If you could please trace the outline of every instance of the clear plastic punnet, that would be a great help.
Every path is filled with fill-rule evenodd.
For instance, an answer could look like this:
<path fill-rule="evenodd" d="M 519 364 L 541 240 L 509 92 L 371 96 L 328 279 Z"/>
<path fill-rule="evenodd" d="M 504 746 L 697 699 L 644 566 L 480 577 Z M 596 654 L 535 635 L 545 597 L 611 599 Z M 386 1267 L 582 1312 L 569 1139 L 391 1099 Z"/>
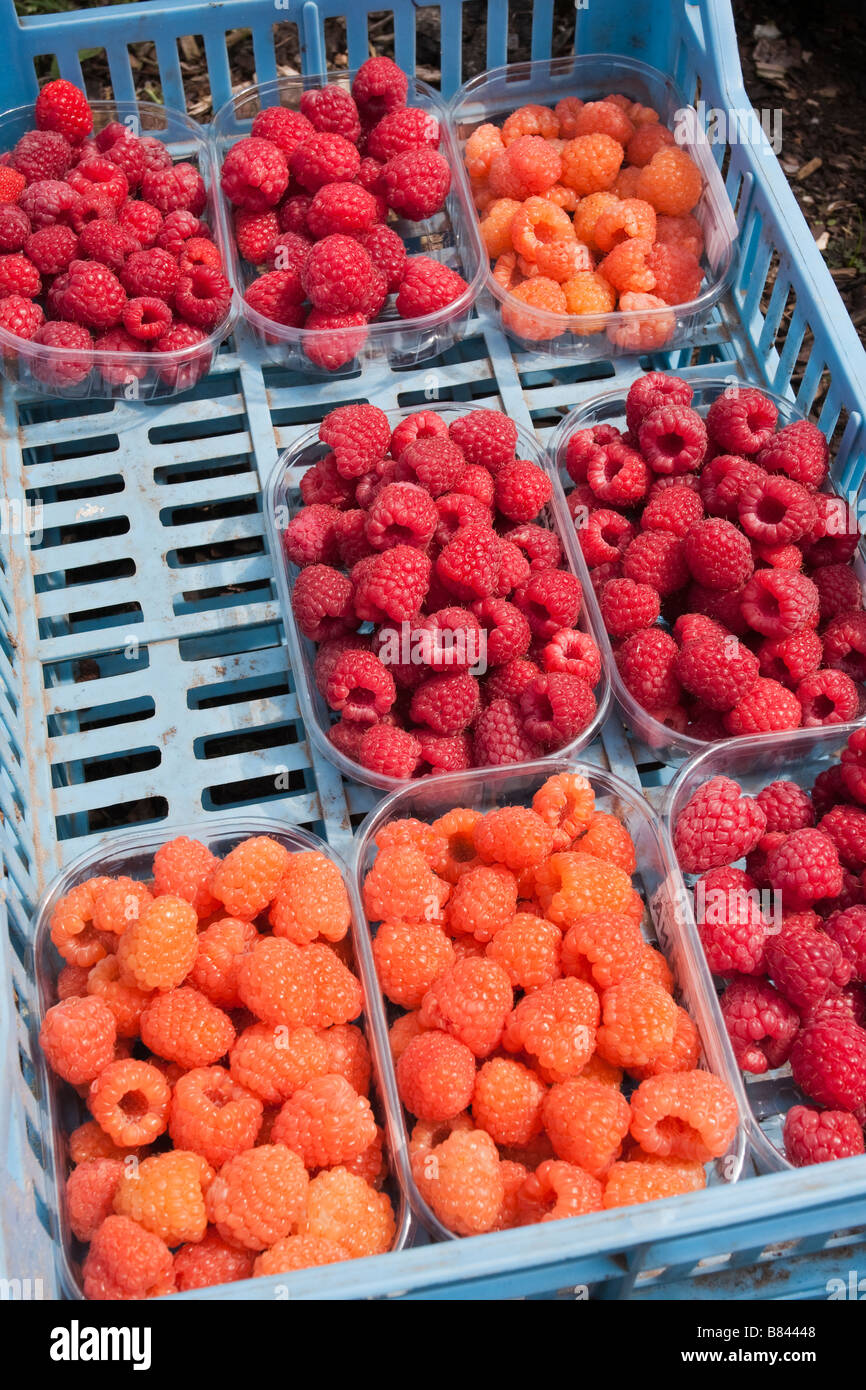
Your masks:
<path fill-rule="evenodd" d="M 693 212 L 704 234 L 704 285 L 697 298 L 678 306 L 644 307 L 589 315 L 561 314 L 527 306 L 499 283 L 489 267 L 485 286 L 489 303 L 502 326 L 519 345 L 551 358 L 586 361 L 675 347 L 694 341 L 730 284 L 738 226 L 720 172 L 696 113 L 670 77 L 638 60 L 614 54 L 583 54 L 571 57 L 546 58 L 495 68 L 464 84 L 449 102 L 449 120 L 461 158 L 470 134 L 484 123 L 499 124 L 519 107 L 530 104 L 551 107 L 569 95 L 589 102 L 617 93 L 657 110 L 661 122 L 673 131 L 678 145 L 696 161 L 705 180 L 702 195 Z"/>
<path fill-rule="evenodd" d="M 339 867 L 352 897 L 351 880 L 343 862 L 325 842 L 306 830 L 264 817 L 236 815 L 210 818 L 193 826 L 155 827 L 109 838 L 101 848 L 88 851 L 69 863 L 47 888 L 38 905 L 34 920 L 33 955 L 38 997 L 37 1033 L 47 1009 L 56 1002 L 55 984 L 62 961 L 50 938 L 51 917 L 60 899 L 74 887 L 95 875 L 125 876 L 146 881 L 151 876 L 153 856 L 159 847 L 176 836 L 185 835 L 203 842 L 216 856 L 223 856 L 249 836 L 269 835 L 291 852 L 314 850 L 329 857 Z M 65 1297 L 82 1299 L 81 1261 L 84 1248 L 71 1231 L 65 1198 L 66 1135 L 89 1117 L 85 1103 L 77 1100 L 73 1088 L 51 1072 L 37 1043 L 32 1054 L 38 1076 L 41 1119 L 40 1136 L 52 1181 L 50 1187 L 58 1281 Z M 362 970 L 361 960 L 370 950 L 365 928 L 353 905 L 350 933 L 359 977 L 364 987 L 364 1013 L 358 1022 L 365 1032 L 373 1055 L 374 1085 L 371 1099 L 377 1120 L 392 1129 L 387 1113 L 386 1090 L 391 1081 L 379 1072 L 380 1047 L 376 1046 L 369 996 L 369 968 Z M 387 1187 L 395 1211 L 396 1231 L 392 1250 L 402 1249 L 410 1236 L 411 1214 L 395 1175 L 396 1155 L 390 1151 Z M 372 999 L 373 1009 L 379 1009 L 378 999 Z"/>
<path fill-rule="evenodd" d="M 609 672 L 614 696 L 630 729 L 664 762 L 674 765 L 714 745 L 661 723 L 639 704 L 622 681 L 602 617 L 597 595 L 587 572 L 588 602 L 594 629 L 600 632 L 604 665 Z M 566 492 L 574 486 L 564 469 L 568 441 L 574 431 L 605 423 L 626 431 L 626 391 L 620 387 L 599 393 L 567 414 L 550 437 L 547 450 L 548 458 Z M 692 406 L 702 417 L 716 398 L 725 393 L 750 388 L 753 384 L 736 377 L 707 377 L 687 369 L 680 373 L 693 388 Z M 779 427 L 804 418 L 803 413 L 787 398 L 768 390 L 760 383 L 753 387 L 774 402 L 779 414 Z M 582 562 L 583 557 L 566 501 L 566 512 L 561 519 L 561 529 L 565 532 L 569 545 Z M 853 563 L 861 586 L 866 582 L 866 564 L 862 542 Z M 838 727 L 850 733 L 862 719 Z M 823 490 L 834 490 L 830 482 Z"/>
<path fill-rule="evenodd" d="M 337 749 L 327 736 L 334 717 L 314 678 L 315 644 L 300 633 L 292 608 L 291 595 L 298 568 L 287 560 L 282 543 L 282 532 L 302 505 L 299 484 L 306 470 L 329 452 L 328 447 L 319 440 L 317 427 L 305 432 L 278 460 L 267 484 L 264 504 L 266 528 L 274 566 L 291 668 L 304 724 L 315 747 L 347 777 L 388 792 L 406 786 L 406 781 L 371 771 Z M 600 649 L 605 638 L 592 597 L 585 565 L 577 545 L 567 545 L 567 510 L 561 490 L 535 437 L 518 426 L 517 457 L 533 461 L 548 470 L 553 482 L 553 497 L 536 520 L 556 532 L 563 547 L 563 563 L 581 579 L 584 594 L 577 626 L 591 635 Z M 612 703 L 606 662 L 602 663 L 601 677 L 595 689 L 596 710 L 590 722 L 572 742 L 554 755 L 558 757 L 583 750 L 597 735 Z M 434 411 L 449 421 L 471 411 L 471 407 L 437 404 Z M 416 411 L 408 409 L 389 413 L 391 428 Z"/>
<path fill-rule="evenodd" d="M 692 888 L 697 876 L 682 874 L 672 845 L 675 824 L 694 792 L 713 777 L 724 776 L 737 781 L 746 795 L 754 795 L 775 779 L 791 780 L 809 792 L 818 774 L 837 763 L 851 726 L 837 726 L 749 737 L 710 746 L 682 766 L 666 791 L 663 809 L 663 833 L 666 852 L 671 863 L 674 891 L 682 906 L 680 921 L 690 940 L 692 952 L 704 958 L 696 921 Z M 810 1103 L 793 1081 L 789 1064 L 761 1075 L 744 1075 L 747 1109 L 744 1113 L 751 1149 L 759 1171 L 777 1171 L 792 1168 L 784 1153 L 782 1131 L 786 1112 L 795 1104 Z M 737 1067 L 731 1050 L 731 1064 Z M 725 986 L 719 981 L 719 993 Z"/>
<path fill-rule="evenodd" d="M 440 123 L 440 150 L 452 170 L 451 187 L 442 210 L 421 222 L 396 219 L 388 223 L 404 240 L 409 256 L 423 254 L 460 273 L 467 285 L 456 300 L 443 308 L 415 318 L 400 318 L 390 296 L 380 316 L 364 329 L 354 326 L 314 330 L 279 324 L 251 307 L 243 297 L 250 283 L 265 267 L 253 267 L 239 255 L 233 231 L 231 205 L 220 190 L 219 203 L 230 277 L 241 303 L 241 313 L 270 361 L 298 372 L 343 376 L 375 363 L 409 368 L 435 357 L 462 339 L 486 275 L 486 258 L 463 165 L 446 120 L 446 107 L 434 89 L 409 76 L 407 104 L 427 111 Z M 304 91 L 332 84 L 348 90 L 354 73 L 331 73 L 282 78 L 242 89 L 216 113 L 211 128 L 212 145 L 219 168 L 232 145 L 248 134 L 256 113 L 275 104 L 297 111 Z M 312 361 L 307 349 L 314 351 L 317 361 Z"/>
<path fill-rule="evenodd" d="M 501 805 L 531 805 L 534 794 L 551 775 L 576 771 L 589 779 L 596 794 L 596 807 L 621 819 L 634 841 L 638 868 L 633 881 L 646 903 L 642 929 L 646 941 L 658 944 L 674 976 L 677 1000 L 690 1014 L 701 1038 L 701 1066 L 724 1079 L 734 1093 L 741 1119 L 728 1152 L 708 1167 L 708 1186 L 733 1182 L 741 1176 L 747 1151 L 744 1121 L 747 1108 L 744 1088 L 727 1041 L 712 981 L 695 935 L 682 920 L 683 887 L 669 845 L 663 837 L 660 822 L 640 791 L 608 772 L 575 759 L 559 757 L 514 768 L 487 768 L 413 783 L 385 798 L 365 819 L 356 833 L 353 884 L 356 916 L 363 921 L 363 882 L 377 855 L 376 838 L 384 827 L 402 818 L 415 818 L 429 823 L 458 806 L 485 812 Z M 412 1175 L 409 1154 L 409 1132 L 412 1122 L 400 1102 L 388 1038 L 388 1025 L 402 1012 L 386 1002 L 377 981 L 370 944 L 366 942 L 361 961 L 367 995 L 378 1006 L 370 1011 L 388 1107 L 390 1139 L 413 1210 L 426 1228 L 438 1239 L 455 1239 L 421 1196 Z M 582 1221 L 617 1223 L 628 1219 L 626 1208 L 580 1219 L 575 1227 L 577 1240 Z"/>
<path fill-rule="evenodd" d="M 0 371 L 21 388 L 59 398 L 81 400 L 116 400 L 133 402 L 170 398 L 190 389 L 209 372 L 218 347 L 230 333 L 237 315 L 236 294 L 224 319 L 194 345 L 172 351 L 147 350 L 128 352 L 60 347 L 27 341 L 0 327 Z M 210 225 L 224 265 L 228 256 L 216 207 L 215 173 L 212 151 L 205 129 L 181 112 L 152 102 L 90 101 L 96 134 L 113 121 L 125 124 L 133 133 L 158 139 L 165 144 L 173 163 L 188 162 L 197 168 L 206 186 L 207 202 L 201 217 Z M 0 153 L 10 151 L 24 133 L 35 128 L 35 106 L 27 105 L 5 112 L 0 118 Z"/>

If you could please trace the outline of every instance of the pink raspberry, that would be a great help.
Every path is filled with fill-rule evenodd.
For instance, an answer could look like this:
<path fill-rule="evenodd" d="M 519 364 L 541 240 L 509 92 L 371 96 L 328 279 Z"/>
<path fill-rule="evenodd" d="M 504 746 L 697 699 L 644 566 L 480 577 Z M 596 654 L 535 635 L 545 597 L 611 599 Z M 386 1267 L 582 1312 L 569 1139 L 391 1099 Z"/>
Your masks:
<path fill-rule="evenodd" d="M 351 580 L 339 571 L 326 565 L 316 564 L 301 570 L 292 591 L 292 607 L 299 628 L 303 635 L 314 641 L 323 641 L 330 637 L 342 635 L 358 626 L 353 603 L 354 590 Z"/>
<path fill-rule="evenodd" d="M 651 410 L 643 416 L 638 431 L 638 440 L 641 453 L 653 472 L 663 475 L 677 475 L 696 471 L 703 460 L 707 445 L 707 432 L 703 420 L 690 406 L 666 405 Z"/>
<path fill-rule="evenodd" d="M 537 675 L 526 686 L 518 698 L 518 706 L 528 738 L 545 749 L 559 748 L 573 740 L 587 725 L 595 714 L 596 702 L 591 688 L 584 678 L 564 672 L 554 672 Z"/>
<path fill-rule="evenodd" d="M 758 658 L 733 636 L 694 641 L 684 645 L 677 659 L 675 670 L 678 679 L 684 688 L 711 709 L 724 712 L 739 704 L 757 682 L 759 675 Z"/>
<path fill-rule="evenodd" d="M 757 389 L 733 387 L 714 400 L 707 413 L 706 424 L 710 440 L 720 451 L 738 454 L 754 455 L 770 442 L 777 419 L 777 409 L 769 398 Z"/>
<path fill-rule="evenodd" d="M 819 727 L 852 721 L 858 717 L 860 710 L 860 692 L 852 679 L 841 671 L 821 670 L 806 677 L 796 686 L 796 694 L 802 709 L 802 727 Z"/>
<path fill-rule="evenodd" d="M 819 1104 L 828 1108 L 854 1112 L 866 1102 L 866 1032 L 851 1020 L 835 1019 L 807 1024 L 800 1032 L 793 1046 L 790 1059 L 794 1081 L 805 1093 Z"/>
<path fill-rule="evenodd" d="M 866 680 L 866 614 L 859 611 L 841 613 L 829 622 L 823 634 L 824 650 L 824 661 L 831 669 L 840 671 L 859 682 Z"/>
<path fill-rule="evenodd" d="M 418 764 L 421 754 L 421 746 L 417 737 L 404 729 L 379 723 L 368 729 L 361 739 L 356 760 L 369 770 L 395 778 L 408 778 L 412 776 Z"/>
<path fill-rule="evenodd" d="M 474 762 L 478 766 L 503 765 L 528 761 L 537 756 L 539 750 L 528 734 L 515 704 L 510 699 L 494 699 L 479 715 L 474 728 L 473 745 Z"/>
<path fill-rule="evenodd" d="M 601 592 L 600 607 L 606 631 L 615 638 L 628 637 L 642 628 L 653 626 L 660 614 L 660 597 L 657 591 L 649 585 L 636 583 L 628 578 L 615 578 L 607 582 Z"/>
<path fill-rule="evenodd" d="M 766 818 L 757 801 L 743 794 L 738 783 L 727 777 L 716 776 L 705 783 L 694 793 L 679 816 L 674 831 L 674 847 L 681 867 L 685 873 L 696 873 L 733 863 L 753 849 L 766 831 Z"/>
<path fill-rule="evenodd" d="M 815 820 L 815 814 L 810 797 L 802 788 L 792 781 L 778 780 L 769 784 L 757 793 L 756 800 L 766 816 L 766 833 L 782 832 L 788 834 L 796 830 L 813 827 Z"/>
<path fill-rule="evenodd" d="M 408 82 L 406 75 L 393 60 L 384 56 L 375 56 L 366 60 L 359 69 L 352 84 L 352 94 L 362 119 L 368 128 L 372 127 L 388 113 L 406 105 Z"/>
<path fill-rule="evenodd" d="M 361 136 L 361 125 L 357 106 L 352 96 L 342 88 L 330 82 L 320 89 L 304 91 L 300 101 L 300 112 L 315 130 L 339 134 L 356 145 Z"/>
<path fill-rule="evenodd" d="M 783 995 L 767 981 L 751 978 L 735 978 L 727 987 L 720 1000 L 721 1011 L 738 1066 L 743 1070 L 755 1074 L 761 1074 L 781 1066 L 786 1062 L 800 1026 L 799 1014 Z"/>
<path fill-rule="evenodd" d="M 846 961 L 838 944 L 823 931 L 795 919 L 783 922 L 781 931 L 767 937 L 766 946 L 767 971 L 777 988 L 793 1006 L 802 1013 L 813 1009 L 824 1000 L 834 987 L 840 988 L 849 982 L 852 972 L 850 963 Z M 813 833 L 804 831 L 797 834 Z"/>
<path fill-rule="evenodd" d="M 295 148 L 290 156 L 289 165 L 293 178 L 309 193 L 314 194 L 325 185 L 339 182 L 352 183 L 357 175 L 360 163 L 360 156 L 355 145 L 341 134 L 325 131 L 316 131 Z"/>
<path fill-rule="evenodd" d="M 659 627 L 651 627 L 634 634 L 626 639 L 616 653 L 616 661 L 623 683 L 638 703 L 648 710 L 674 706 L 678 701 L 681 690 L 675 671 L 679 650 L 672 636 Z"/>
<path fill-rule="evenodd" d="M 822 640 L 813 628 L 803 628 L 789 636 L 777 638 L 766 637 L 757 648 L 757 655 L 760 662 L 762 675 L 790 686 L 795 685 L 814 673 L 821 663 L 823 652 Z"/>
<path fill-rule="evenodd" d="M 757 454 L 755 462 L 770 473 L 781 473 L 808 488 L 817 489 L 825 479 L 828 470 L 829 450 L 827 440 L 819 427 L 807 420 L 791 422 L 779 430 Z"/>
<path fill-rule="evenodd" d="M 438 151 L 428 148 L 414 148 L 395 154 L 385 164 L 382 174 L 382 187 L 388 205 L 401 216 L 417 222 L 430 217 L 442 207 L 451 185 L 451 172 L 447 161 Z"/>
<path fill-rule="evenodd" d="M 355 611 L 359 620 L 377 623 L 388 621 L 401 622 L 414 617 L 419 611 L 428 587 L 430 575 L 430 562 L 427 556 L 411 546 L 399 544 L 386 551 L 363 559 L 352 571 Z"/>
<path fill-rule="evenodd" d="M 799 1167 L 864 1154 L 863 1130 L 855 1116 L 842 1110 L 819 1111 L 799 1105 L 791 1108 L 785 1116 L 783 1136 L 786 1155 L 794 1166 Z"/>
<path fill-rule="evenodd" d="M 802 708 L 796 695 L 775 680 L 759 677 L 745 696 L 724 717 L 725 727 L 730 735 L 740 735 L 800 728 L 802 721 Z"/>
<path fill-rule="evenodd" d="M 694 524 L 683 542 L 684 558 L 694 580 L 704 587 L 720 590 L 734 590 L 743 585 L 752 575 L 754 564 L 749 540 L 728 521 L 717 517 L 711 517 Z"/>
<path fill-rule="evenodd" d="M 785 637 L 817 623 L 819 607 L 818 593 L 810 578 L 792 571 L 767 569 L 757 571 L 744 588 L 741 605 L 743 617 L 752 629 L 772 638 Z"/>

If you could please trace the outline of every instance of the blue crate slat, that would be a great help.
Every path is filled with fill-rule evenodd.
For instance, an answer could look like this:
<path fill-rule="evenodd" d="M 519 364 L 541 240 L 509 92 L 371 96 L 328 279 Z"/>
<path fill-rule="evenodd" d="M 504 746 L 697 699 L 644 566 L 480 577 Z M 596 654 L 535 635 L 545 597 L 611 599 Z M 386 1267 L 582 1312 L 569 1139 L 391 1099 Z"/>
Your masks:
<path fill-rule="evenodd" d="M 180 400 L 144 405 L 19 398 L 4 379 L 3 490 L 10 504 L 42 500 L 44 535 L 0 537 L 0 861 L 4 875 L 0 972 L 0 1056 L 15 1084 L 0 1114 L 0 1149 L 9 1179 L 0 1193 L 0 1274 L 44 1278 L 47 1297 L 56 1289 L 34 1058 L 30 913 L 45 882 L 67 859 L 128 824 L 194 820 L 238 807 L 313 827 L 346 852 L 354 822 L 376 802 L 372 789 L 344 783 L 306 740 L 286 659 L 261 514 L 261 495 L 280 450 L 336 403 L 370 398 L 385 408 L 453 400 L 500 407 L 544 441 L 564 412 L 601 390 L 627 385 L 646 366 L 762 380 L 809 409 L 822 391 L 819 421 L 828 432 L 844 421 L 834 468 L 843 486 L 858 492 L 863 480 L 866 359 L 769 144 L 763 139 L 711 150 L 725 174 L 741 234 L 732 289 L 693 346 L 649 357 L 570 366 L 511 346 L 482 304 L 462 343 L 440 360 L 408 372 L 384 368 L 335 380 L 302 378 L 270 366 L 242 330 L 219 352 L 209 378 Z M 592 1296 L 614 1298 L 825 1297 L 828 1278 L 844 1276 L 863 1254 L 866 1203 L 863 1164 L 853 1160 L 824 1169 L 747 1178 L 676 1202 L 553 1226 L 416 1249 L 281 1279 L 297 1298 L 407 1297 L 441 1299 Z M 11 0 L 0 0 L 0 40 L 11 55 L 4 88 L 10 105 L 31 101 L 37 90 L 35 58 L 56 57 L 61 73 L 80 81 L 80 49 L 105 48 L 116 98 L 135 99 L 129 44 L 154 42 L 164 100 L 184 105 L 178 41 L 191 34 L 203 38 L 215 109 L 239 86 L 225 38 L 232 30 L 250 30 L 258 81 L 276 76 L 275 36 L 295 26 L 305 74 L 325 69 L 325 20 L 344 18 L 352 66 L 370 52 L 368 18 L 380 4 L 257 0 L 160 0 L 75 13 L 17 18 Z M 665 8 L 610 0 L 574 10 L 575 52 L 626 52 L 670 73 L 690 99 L 698 92 L 707 106 L 747 113 L 730 7 L 718 0 L 690 0 Z M 612 717 L 586 755 L 643 789 L 654 805 L 671 774 Z M 464 0 L 441 0 L 441 88 L 448 97 L 463 79 Z M 489 0 L 484 45 L 488 67 L 507 61 L 508 2 Z M 411 71 L 417 53 L 416 6 L 399 0 L 394 11 L 394 54 Z M 536 0 L 532 20 L 532 56 L 547 57 L 552 40 L 553 0 Z M 235 1285 L 225 1297 L 268 1297 L 273 1280 Z M 779 331 L 791 295 L 797 299 L 788 331 Z"/>

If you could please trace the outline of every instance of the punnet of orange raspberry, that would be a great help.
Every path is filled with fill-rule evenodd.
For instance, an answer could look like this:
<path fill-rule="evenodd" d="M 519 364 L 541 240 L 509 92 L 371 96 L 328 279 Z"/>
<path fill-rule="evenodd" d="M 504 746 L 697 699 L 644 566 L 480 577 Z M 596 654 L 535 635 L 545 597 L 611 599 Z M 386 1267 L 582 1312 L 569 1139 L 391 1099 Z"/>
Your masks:
<path fill-rule="evenodd" d="M 349 87 L 336 82 L 304 89 L 296 109 L 287 104 L 263 106 L 253 118 L 249 134 L 230 146 L 222 162 L 221 188 L 230 207 L 235 243 L 246 286 L 244 297 L 256 323 L 305 330 L 300 339 L 307 358 L 322 371 L 335 371 L 353 360 L 365 345 L 369 324 L 382 320 L 410 320 L 442 313 L 460 299 L 468 308 L 467 283 L 451 256 L 410 252 L 421 236 L 442 241 L 449 224 L 444 209 L 452 187 L 452 169 L 441 147 L 440 120 L 430 111 L 407 104 L 408 78 L 388 57 L 371 57 L 361 66 Z"/>
<path fill-rule="evenodd" d="M 552 105 L 528 104 L 515 109 L 500 124 L 490 120 L 477 123 L 465 139 L 463 154 L 494 279 L 503 302 L 502 323 L 519 338 L 542 343 L 568 331 L 580 337 L 607 333 L 610 344 L 630 352 L 662 347 L 672 337 L 678 319 L 674 310 L 698 300 L 707 277 L 701 205 L 705 182 L 696 162 L 653 108 L 616 93 L 586 101 L 576 93 Z M 610 321 L 614 311 L 631 314 L 629 319 Z"/>
<path fill-rule="evenodd" d="M 673 827 L 675 851 L 693 894 L 695 922 L 708 965 L 717 982 L 721 1011 L 737 1063 L 747 1076 L 769 1077 L 786 1066 L 800 1099 L 785 1115 L 781 1148 L 791 1164 L 800 1166 L 863 1153 L 866 1098 L 866 738 L 862 729 L 854 732 L 838 754 L 822 759 L 821 771 L 793 779 L 750 776 L 748 790 L 732 777 L 715 776 L 698 787 L 680 809 Z"/>
<path fill-rule="evenodd" d="M 830 447 L 819 425 L 806 418 L 786 418 L 778 398 L 747 384 L 700 383 L 672 373 L 652 371 L 639 376 L 603 423 L 579 422 L 563 438 L 559 464 L 573 486 L 567 501 L 626 696 L 641 709 L 641 736 L 662 747 L 666 731 L 705 743 L 733 737 L 851 724 L 860 718 L 866 691 L 866 616 L 857 564 L 860 530 L 855 505 L 830 489 Z"/>
<path fill-rule="evenodd" d="M 139 1299 L 388 1252 L 396 1240 L 397 1213 L 365 1025 L 363 990 L 355 968 L 350 901 L 341 870 L 327 853 L 266 832 L 237 837 L 229 851 L 217 855 L 203 839 L 178 834 L 116 876 L 95 874 L 72 886 L 55 905 L 48 927 L 58 963 L 56 998 L 41 1020 L 40 1043 L 48 1067 L 73 1093 L 81 1118 L 68 1135 L 65 1200 L 76 1247 L 68 1252 L 87 1298 Z"/>
<path fill-rule="evenodd" d="M 591 780 L 575 770 L 537 778 L 525 804 L 453 808 L 435 820 L 388 819 L 375 834 L 375 856 L 360 885 L 379 982 L 391 1013 L 390 1037 L 397 1084 L 406 1117 L 412 1177 L 420 1195 L 440 1224 L 456 1235 L 468 1236 L 690 1193 L 706 1186 L 706 1165 L 728 1153 L 738 1132 L 738 1105 L 727 1083 L 702 1067 L 698 1029 L 679 998 L 663 954 L 642 935 L 650 915 L 632 880 L 637 858 L 628 829 L 612 811 L 598 805 Z"/>
<path fill-rule="evenodd" d="M 500 410 L 478 409 L 462 414 L 425 409 L 391 418 L 375 404 L 337 406 L 325 416 L 299 485 L 302 504 L 280 532 L 285 562 L 298 570 L 291 585 L 291 615 L 300 637 L 317 646 L 312 673 L 316 696 L 332 713 L 327 738 L 344 759 L 377 778 L 402 779 L 524 761 L 574 744 L 595 718 L 601 667 L 598 646 L 585 624 L 583 586 L 566 558 L 552 504 L 553 484 L 545 466 L 518 456 L 521 445 L 516 425 Z"/>

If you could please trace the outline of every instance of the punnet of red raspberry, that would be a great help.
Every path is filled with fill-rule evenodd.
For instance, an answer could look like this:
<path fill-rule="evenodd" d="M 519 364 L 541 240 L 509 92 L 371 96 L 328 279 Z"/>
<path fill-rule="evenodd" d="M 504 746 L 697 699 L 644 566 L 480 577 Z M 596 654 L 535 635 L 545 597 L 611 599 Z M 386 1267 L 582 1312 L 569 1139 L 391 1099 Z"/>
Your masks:
<path fill-rule="evenodd" d="M 783 1138 L 786 1156 L 795 1167 L 799 1167 L 864 1154 L 864 1131 L 855 1116 L 843 1110 L 818 1110 L 802 1105 L 795 1105 L 787 1112 L 784 1123 Z"/>
<path fill-rule="evenodd" d="M 722 711 L 733 709 L 752 688 L 760 676 L 758 658 L 734 636 L 693 641 L 684 645 L 677 659 L 675 669 L 677 677 L 684 688 L 711 709 Z"/>
<path fill-rule="evenodd" d="M 803 828 L 793 832 L 768 856 L 767 871 L 772 887 L 782 893 L 786 908 L 795 912 L 811 907 L 816 901 L 837 896 L 842 890 L 842 871 L 836 846 L 831 837 L 819 829 Z"/>
<path fill-rule="evenodd" d="M 49 82 L 41 89 L 35 105 L 35 119 L 38 130 L 59 132 L 72 144 L 78 144 L 88 136 L 93 128 L 93 115 L 85 94 L 71 82 L 61 78 Z"/>
<path fill-rule="evenodd" d="M 729 778 L 718 776 L 710 779 L 694 793 L 679 816 L 674 831 L 674 846 L 681 868 L 687 873 L 700 873 L 706 870 L 734 863 L 755 847 L 766 830 L 766 816 L 756 800 L 743 794 L 738 783 Z"/>
<path fill-rule="evenodd" d="M 269 139 L 264 139 L 258 136 L 251 136 L 241 140 L 229 150 L 225 158 L 221 174 L 221 186 L 227 198 L 236 206 L 255 212 L 262 212 L 277 204 L 288 186 L 289 172 L 285 153 Z"/>
<path fill-rule="evenodd" d="M 822 1002 L 834 987 L 840 988 L 850 981 L 852 971 L 850 963 L 846 961 L 838 944 L 827 933 L 796 919 L 783 923 L 781 930 L 768 936 L 766 944 L 767 970 L 776 987 L 794 1007 L 801 1011 L 810 1010 Z"/>
<path fill-rule="evenodd" d="M 720 1000 L 721 1011 L 738 1066 L 750 1073 L 761 1074 L 781 1066 L 786 1062 L 800 1027 L 800 1017 L 793 1005 L 767 980 L 741 977 L 731 980 Z"/>
<path fill-rule="evenodd" d="M 794 1081 L 808 1097 L 827 1108 L 856 1111 L 866 1103 L 866 1031 L 852 1020 L 829 1019 L 807 1023 L 801 1030 L 792 1048 L 790 1060 Z"/>
<path fill-rule="evenodd" d="M 769 472 L 785 474 L 789 478 L 811 489 L 819 488 L 828 472 L 829 450 L 826 438 L 818 426 L 807 420 L 800 420 L 786 425 L 772 436 L 756 456 L 756 463 Z"/>
<path fill-rule="evenodd" d="M 772 401 L 757 389 L 736 386 L 726 391 L 712 403 L 707 414 L 706 423 L 709 438 L 719 451 L 750 456 L 754 455 L 770 442 L 774 432 L 778 412 Z"/>

